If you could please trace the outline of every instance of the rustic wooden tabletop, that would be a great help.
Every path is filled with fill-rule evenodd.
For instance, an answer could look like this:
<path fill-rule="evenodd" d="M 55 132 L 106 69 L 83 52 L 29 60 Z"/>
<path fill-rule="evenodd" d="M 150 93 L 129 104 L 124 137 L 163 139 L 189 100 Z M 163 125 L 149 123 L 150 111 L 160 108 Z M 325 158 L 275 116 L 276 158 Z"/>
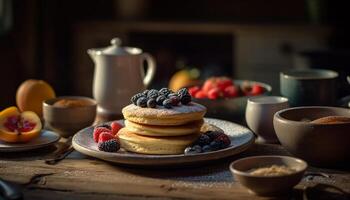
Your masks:
<path fill-rule="evenodd" d="M 248 150 L 238 156 L 227 158 L 223 160 L 191 167 L 181 168 L 147 168 L 136 168 L 129 166 L 120 166 L 112 164 L 86 156 L 74 151 L 65 159 L 55 165 L 47 165 L 44 160 L 51 157 L 63 146 L 62 140 L 54 146 L 25 153 L 0 153 L 0 177 L 6 180 L 14 182 L 23 186 L 24 199 L 34 199 L 38 200 L 45 199 L 59 200 L 93 199 L 215 199 L 267 199 L 262 197 L 254 196 L 233 179 L 228 167 L 230 162 L 239 158 L 248 156 L 273 154 L 282 155 L 289 155 L 280 145 L 256 144 Z M 307 172 L 308 173 L 302 181 L 291 193 L 281 197 L 276 197 L 273 199 L 348 199 L 350 190 L 350 169 L 323 169 L 310 167 Z"/>

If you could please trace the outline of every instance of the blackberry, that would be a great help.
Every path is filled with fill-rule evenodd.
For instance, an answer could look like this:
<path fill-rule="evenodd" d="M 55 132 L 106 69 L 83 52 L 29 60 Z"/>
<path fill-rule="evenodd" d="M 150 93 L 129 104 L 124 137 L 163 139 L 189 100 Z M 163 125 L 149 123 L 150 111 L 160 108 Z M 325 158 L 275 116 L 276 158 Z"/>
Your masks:
<path fill-rule="evenodd" d="M 159 94 L 158 90 L 152 89 L 148 91 L 147 96 L 149 98 L 156 99 L 157 98 Z"/>
<path fill-rule="evenodd" d="M 199 135 L 201 136 L 196 140 L 194 144 L 198 145 L 203 146 L 210 144 L 211 140 L 210 140 L 209 136 L 208 136 L 204 134 L 201 134 L 203 135 Z"/>
<path fill-rule="evenodd" d="M 185 96 L 180 96 L 180 102 L 184 105 L 185 105 L 189 104 L 192 100 L 192 99 L 191 95 L 183 95 Z"/>
<path fill-rule="evenodd" d="M 170 99 L 166 99 L 163 101 L 163 105 L 164 107 L 169 109 L 172 108 L 172 103 Z"/>
<path fill-rule="evenodd" d="M 177 93 L 169 93 L 167 97 L 169 98 L 173 96 L 179 97 Z"/>
<path fill-rule="evenodd" d="M 148 99 L 147 103 L 147 107 L 151 108 L 155 108 L 157 104 L 156 105 L 156 100 L 152 98 L 150 99 Z"/>
<path fill-rule="evenodd" d="M 98 143 L 98 149 L 102 151 L 109 152 L 115 152 L 119 150 L 120 149 L 120 145 L 118 141 L 116 139 L 113 139 L 103 142 Z"/>
<path fill-rule="evenodd" d="M 147 96 L 149 91 L 150 90 L 145 90 L 141 93 L 146 96 Z"/>
<path fill-rule="evenodd" d="M 144 97 L 146 96 L 142 93 L 139 93 L 135 94 L 135 95 L 131 97 L 131 102 L 135 105 L 137 105 L 137 101 L 140 97 Z"/>
<path fill-rule="evenodd" d="M 145 97 L 140 97 L 137 101 L 137 106 L 142 107 L 147 107 L 147 103 L 148 99 Z"/>
<path fill-rule="evenodd" d="M 180 96 L 190 95 L 187 88 L 182 88 L 176 92 L 178 93 L 177 94 Z"/>
<path fill-rule="evenodd" d="M 174 96 L 170 96 L 169 99 L 171 100 L 171 104 L 174 106 L 177 106 L 179 104 L 180 100 L 180 98 L 176 95 L 172 95 Z"/>
<path fill-rule="evenodd" d="M 166 97 L 171 93 L 173 93 L 173 91 L 167 88 L 163 88 L 159 90 L 159 94 L 162 95 L 166 96 Z"/>
<path fill-rule="evenodd" d="M 217 131 L 208 131 L 203 134 L 207 135 L 210 139 L 212 141 L 222 134 L 224 133 Z"/>
<path fill-rule="evenodd" d="M 107 124 L 100 124 L 102 125 L 97 125 L 95 128 L 103 127 L 108 129 L 111 130 L 112 130 L 111 126 Z"/>
<path fill-rule="evenodd" d="M 159 106 L 163 105 L 163 101 L 167 98 L 163 95 L 159 95 L 156 99 L 156 101 L 157 105 L 161 105 Z"/>

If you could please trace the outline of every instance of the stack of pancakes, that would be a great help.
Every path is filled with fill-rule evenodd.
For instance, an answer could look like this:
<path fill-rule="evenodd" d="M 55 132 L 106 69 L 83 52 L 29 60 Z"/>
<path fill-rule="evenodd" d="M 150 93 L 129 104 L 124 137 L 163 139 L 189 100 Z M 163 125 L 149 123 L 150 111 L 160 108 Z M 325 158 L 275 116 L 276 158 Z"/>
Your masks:
<path fill-rule="evenodd" d="M 192 102 L 187 105 L 183 105 L 175 106 L 170 109 L 165 108 L 162 106 L 157 106 L 157 108 L 144 108 L 131 104 L 121 109 L 125 119 L 125 127 L 118 132 L 119 140 L 123 148 L 128 151 L 146 154 L 181 154 L 187 146 L 189 146 L 198 138 L 203 122 L 203 118 L 206 111 L 205 106 Z"/>

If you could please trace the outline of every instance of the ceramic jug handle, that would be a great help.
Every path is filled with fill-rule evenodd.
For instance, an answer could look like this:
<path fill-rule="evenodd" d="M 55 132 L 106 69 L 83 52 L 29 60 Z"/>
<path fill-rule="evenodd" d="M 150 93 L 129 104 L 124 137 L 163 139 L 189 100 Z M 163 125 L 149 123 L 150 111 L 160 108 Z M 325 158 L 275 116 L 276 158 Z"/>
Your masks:
<path fill-rule="evenodd" d="M 143 83 L 147 88 L 148 86 L 151 82 L 154 77 L 156 70 L 156 64 L 155 60 L 151 55 L 147 53 L 143 53 L 142 55 L 142 59 L 146 61 L 148 66 L 147 70 L 146 75 L 144 75 Z M 143 67 L 142 70 L 143 72 Z M 143 74 L 145 74 L 144 72 Z"/>

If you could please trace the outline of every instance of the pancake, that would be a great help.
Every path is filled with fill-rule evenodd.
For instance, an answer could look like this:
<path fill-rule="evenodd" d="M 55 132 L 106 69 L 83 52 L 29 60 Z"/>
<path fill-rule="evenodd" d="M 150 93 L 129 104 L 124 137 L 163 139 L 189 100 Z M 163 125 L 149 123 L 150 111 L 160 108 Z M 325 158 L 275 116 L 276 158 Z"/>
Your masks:
<path fill-rule="evenodd" d="M 125 121 L 125 127 L 130 131 L 140 135 L 151 136 L 157 136 L 161 137 L 168 136 L 176 136 L 187 135 L 196 133 L 200 132 L 201 127 L 203 123 L 203 120 L 193 122 L 188 124 L 176 126 L 166 126 L 146 125 L 140 124 L 126 120 Z"/>
<path fill-rule="evenodd" d="M 122 112 L 125 119 L 135 123 L 148 125 L 169 126 L 183 125 L 195 121 L 202 120 L 206 112 L 206 108 L 198 103 L 191 102 L 187 105 L 174 106 L 170 109 L 165 108 L 162 106 L 157 106 L 157 108 L 144 108 L 131 104 L 123 108 Z"/>
<path fill-rule="evenodd" d="M 126 128 L 123 128 L 119 130 L 118 134 L 121 147 L 128 151 L 137 153 L 146 154 L 159 154 L 157 155 L 164 154 L 162 155 L 171 154 L 183 154 L 185 148 L 190 145 L 198 138 L 200 134 L 192 134 L 184 136 L 162 137 L 152 137 L 139 135 L 134 133 L 130 131 Z"/>

